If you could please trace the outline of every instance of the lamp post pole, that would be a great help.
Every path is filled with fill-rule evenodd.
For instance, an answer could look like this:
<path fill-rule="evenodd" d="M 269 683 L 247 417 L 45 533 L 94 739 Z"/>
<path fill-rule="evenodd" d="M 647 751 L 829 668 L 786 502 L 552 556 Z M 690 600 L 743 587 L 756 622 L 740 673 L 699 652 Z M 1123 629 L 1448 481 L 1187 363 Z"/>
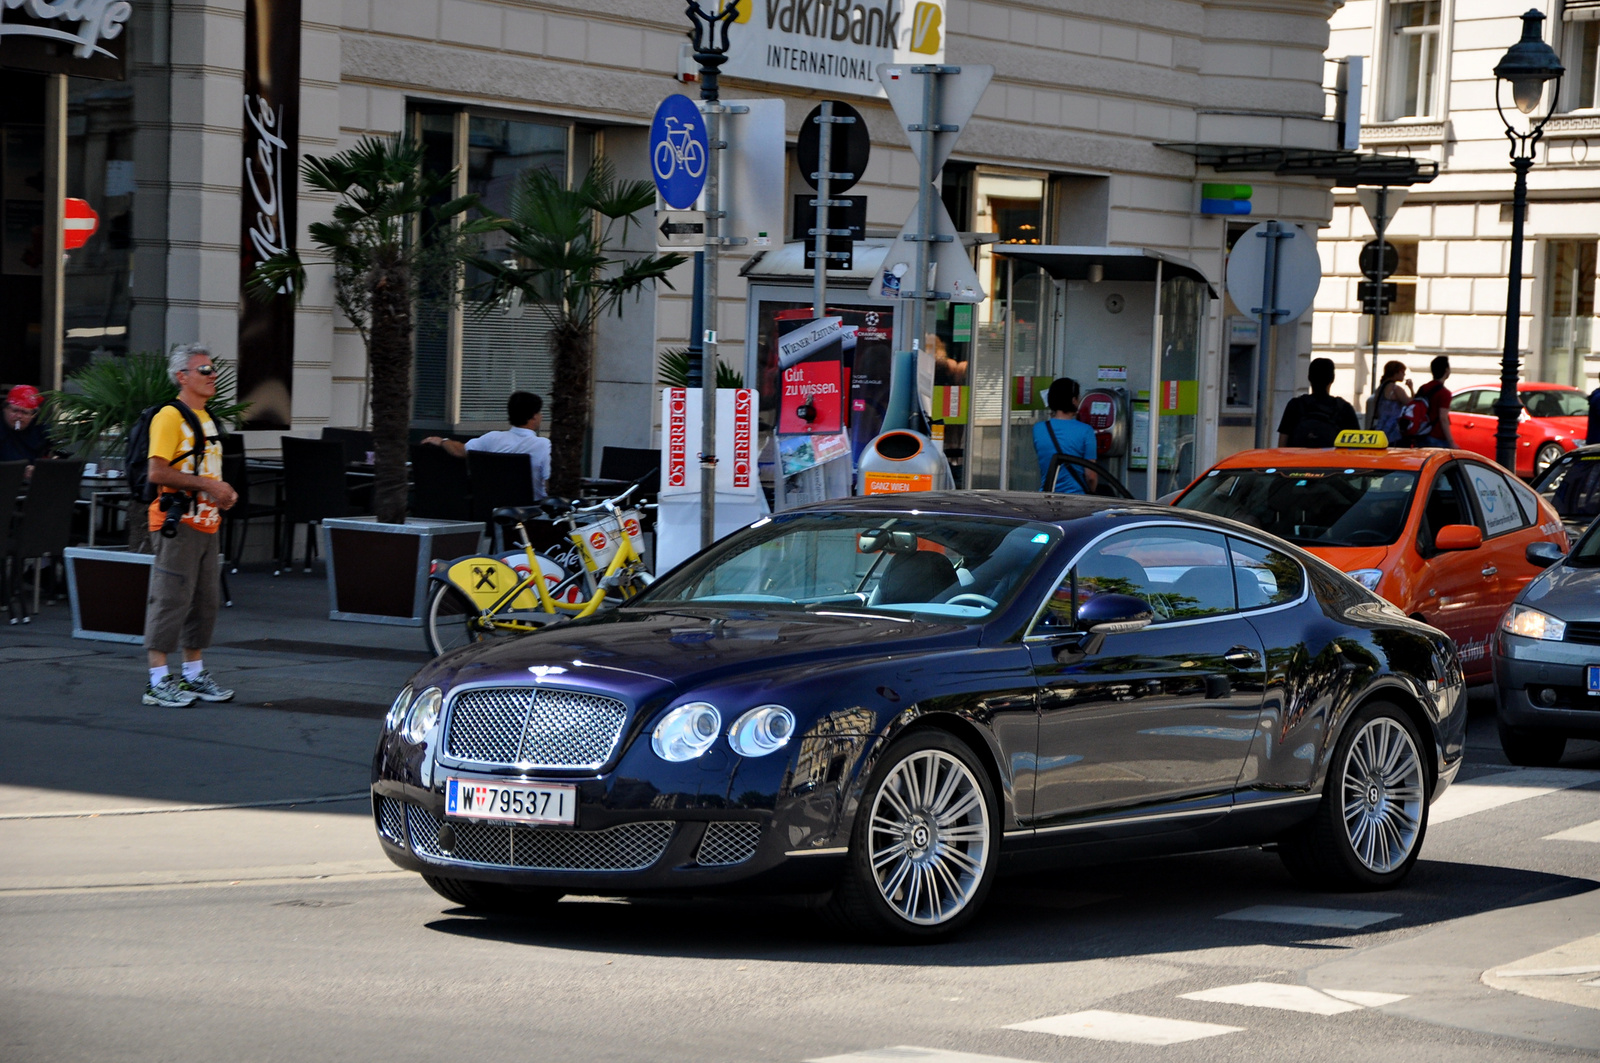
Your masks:
<path fill-rule="evenodd" d="M 1517 394 L 1519 371 L 1522 262 L 1527 194 L 1527 175 L 1533 163 L 1536 148 L 1553 108 L 1564 68 L 1555 53 L 1542 39 L 1543 13 L 1534 8 L 1523 14 L 1523 34 L 1496 66 L 1496 105 L 1510 143 L 1510 158 L 1515 173 L 1504 346 L 1502 358 L 1500 394 L 1494 405 L 1498 421 L 1496 436 L 1496 461 L 1504 467 L 1515 472 L 1521 406 Z M 1521 114 L 1532 116 L 1544 97 L 1546 83 L 1555 82 L 1551 109 L 1526 132 L 1519 132 L 1508 119 L 1502 105 L 1500 87 L 1502 82 L 1510 83 L 1514 102 Z"/>

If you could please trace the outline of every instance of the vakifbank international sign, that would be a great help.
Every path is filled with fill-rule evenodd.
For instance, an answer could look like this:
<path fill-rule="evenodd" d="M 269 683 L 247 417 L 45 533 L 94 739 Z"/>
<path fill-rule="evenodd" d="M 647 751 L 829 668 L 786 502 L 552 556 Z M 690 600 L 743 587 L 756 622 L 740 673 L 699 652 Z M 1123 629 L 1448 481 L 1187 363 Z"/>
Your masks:
<path fill-rule="evenodd" d="M 874 71 L 879 63 L 943 63 L 945 0 L 726 0 L 739 4 L 739 13 L 729 30 L 729 58 L 722 71 L 729 76 L 837 93 L 882 96 Z"/>

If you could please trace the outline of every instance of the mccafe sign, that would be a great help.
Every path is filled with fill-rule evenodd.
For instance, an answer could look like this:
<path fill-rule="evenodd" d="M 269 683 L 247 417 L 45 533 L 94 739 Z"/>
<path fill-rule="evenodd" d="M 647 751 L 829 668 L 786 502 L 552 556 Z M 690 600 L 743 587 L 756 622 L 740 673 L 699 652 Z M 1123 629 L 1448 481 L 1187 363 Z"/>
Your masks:
<path fill-rule="evenodd" d="M 882 96 L 874 71 L 880 63 L 942 63 L 944 58 L 944 0 L 736 0 L 740 12 L 729 29 L 729 58 L 722 71 L 729 76 L 837 93 Z"/>
<path fill-rule="evenodd" d="M 132 4 L 126 0 L 0 0 L 0 38 L 33 38 L 68 44 L 74 56 L 81 58 L 96 56 L 115 58 L 114 54 L 100 43 L 120 37 L 132 14 Z"/>

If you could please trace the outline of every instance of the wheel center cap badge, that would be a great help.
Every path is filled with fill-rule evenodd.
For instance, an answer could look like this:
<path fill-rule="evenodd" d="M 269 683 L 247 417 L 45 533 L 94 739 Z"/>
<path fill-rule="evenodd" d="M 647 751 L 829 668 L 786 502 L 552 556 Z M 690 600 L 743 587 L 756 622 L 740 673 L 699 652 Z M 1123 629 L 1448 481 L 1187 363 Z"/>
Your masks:
<path fill-rule="evenodd" d="M 1374 805 L 1378 804 L 1381 798 L 1381 794 L 1378 785 L 1374 784 L 1369 787 L 1367 796 L 1369 804 Z"/>
<path fill-rule="evenodd" d="M 913 845 L 919 849 L 926 848 L 929 843 L 930 837 L 928 828 L 922 825 L 919 825 L 913 829 L 912 838 Z"/>

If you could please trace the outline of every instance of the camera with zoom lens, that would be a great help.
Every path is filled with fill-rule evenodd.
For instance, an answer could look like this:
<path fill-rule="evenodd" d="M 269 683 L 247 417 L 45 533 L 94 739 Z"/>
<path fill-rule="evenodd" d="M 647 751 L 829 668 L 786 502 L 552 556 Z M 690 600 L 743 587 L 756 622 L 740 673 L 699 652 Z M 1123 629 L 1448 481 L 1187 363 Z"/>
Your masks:
<path fill-rule="evenodd" d="M 165 538 L 175 538 L 182 518 L 189 508 L 193 500 L 191 495 L 179 491 L 162 494 L 158 505 L 165 515 L 158 533 Z"/>

